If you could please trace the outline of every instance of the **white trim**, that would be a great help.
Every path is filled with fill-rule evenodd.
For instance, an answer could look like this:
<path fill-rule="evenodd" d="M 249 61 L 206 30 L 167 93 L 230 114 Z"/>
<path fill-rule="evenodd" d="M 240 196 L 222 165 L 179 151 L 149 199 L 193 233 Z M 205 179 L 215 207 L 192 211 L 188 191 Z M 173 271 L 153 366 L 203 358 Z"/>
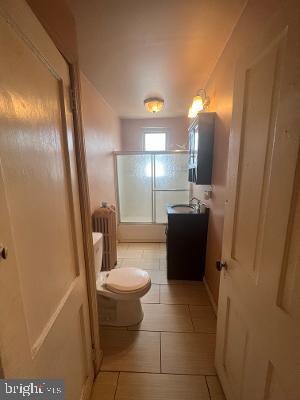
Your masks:
<path fill-rule="evenodd" d="M 203 281 L 204 285 L 206 289 L 208 295 L 212 306 L 215 314 L 217 317 L 217 312 L 218 308 L 216 303 L 214 299 L 211 291 L 205 277 L 204 276 Z"/>

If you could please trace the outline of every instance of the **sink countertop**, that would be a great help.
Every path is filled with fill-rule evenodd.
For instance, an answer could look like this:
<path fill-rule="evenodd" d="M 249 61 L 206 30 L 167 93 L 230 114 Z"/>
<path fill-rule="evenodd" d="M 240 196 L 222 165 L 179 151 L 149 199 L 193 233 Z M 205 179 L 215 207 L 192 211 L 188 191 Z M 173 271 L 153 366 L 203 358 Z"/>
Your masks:
<path fill-rule="evenodd" d="M 176 207 L 168 206 L 167 209 L 167 213 L 170 214 L 189 214 L 200 215 L 194 208 L 184 207 Z"/>

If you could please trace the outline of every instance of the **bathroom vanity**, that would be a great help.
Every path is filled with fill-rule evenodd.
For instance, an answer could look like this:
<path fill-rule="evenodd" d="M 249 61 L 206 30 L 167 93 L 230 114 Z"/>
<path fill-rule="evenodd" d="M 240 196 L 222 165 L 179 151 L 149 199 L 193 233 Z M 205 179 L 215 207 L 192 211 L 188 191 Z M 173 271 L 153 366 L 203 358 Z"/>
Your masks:
<path fill-rule="evenodd" d="M 198 213 L 194 208 L 187 205 L 181 205 L 177 206 L 171 206 L 167 207 L 168 223 L 166 230 L 167 250 L 167 275 L 168 279 L 189 280 L 203 280 L 205 269 L 205 261 L 209 210 L 207 207 L 204 213 Z"/>

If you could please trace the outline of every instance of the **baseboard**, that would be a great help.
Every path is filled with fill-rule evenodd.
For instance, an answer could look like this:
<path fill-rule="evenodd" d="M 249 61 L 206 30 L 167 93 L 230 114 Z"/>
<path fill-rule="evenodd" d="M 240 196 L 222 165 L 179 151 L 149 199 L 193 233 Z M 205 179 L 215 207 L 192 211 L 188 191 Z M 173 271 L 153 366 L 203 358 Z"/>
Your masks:
<path fill-rule="evenodd" d="M 211 303 L 214 311 L 217 316 L 217 305 L 214 299 L 211 291 L 205 277 L 204 277 L 203 281 L 207 292 Z"/>

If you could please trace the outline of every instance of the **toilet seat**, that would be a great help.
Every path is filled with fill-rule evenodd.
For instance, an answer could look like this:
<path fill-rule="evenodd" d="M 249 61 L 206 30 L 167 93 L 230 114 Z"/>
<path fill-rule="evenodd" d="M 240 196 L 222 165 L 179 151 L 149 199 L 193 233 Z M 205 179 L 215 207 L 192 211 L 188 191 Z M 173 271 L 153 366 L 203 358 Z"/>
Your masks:
<path fill-rule="evenodd" d="M 105 288 L 109 290 L 114 293 L 127 294 L 131 294 L 137 293 L 143 291 L 151 285 L 151 280 L 147 272 L 138 268 L 131 268 L 126 268 L 115 269 L 110 271 L 106 273 L 106 278 L 104 284 Z"/>

